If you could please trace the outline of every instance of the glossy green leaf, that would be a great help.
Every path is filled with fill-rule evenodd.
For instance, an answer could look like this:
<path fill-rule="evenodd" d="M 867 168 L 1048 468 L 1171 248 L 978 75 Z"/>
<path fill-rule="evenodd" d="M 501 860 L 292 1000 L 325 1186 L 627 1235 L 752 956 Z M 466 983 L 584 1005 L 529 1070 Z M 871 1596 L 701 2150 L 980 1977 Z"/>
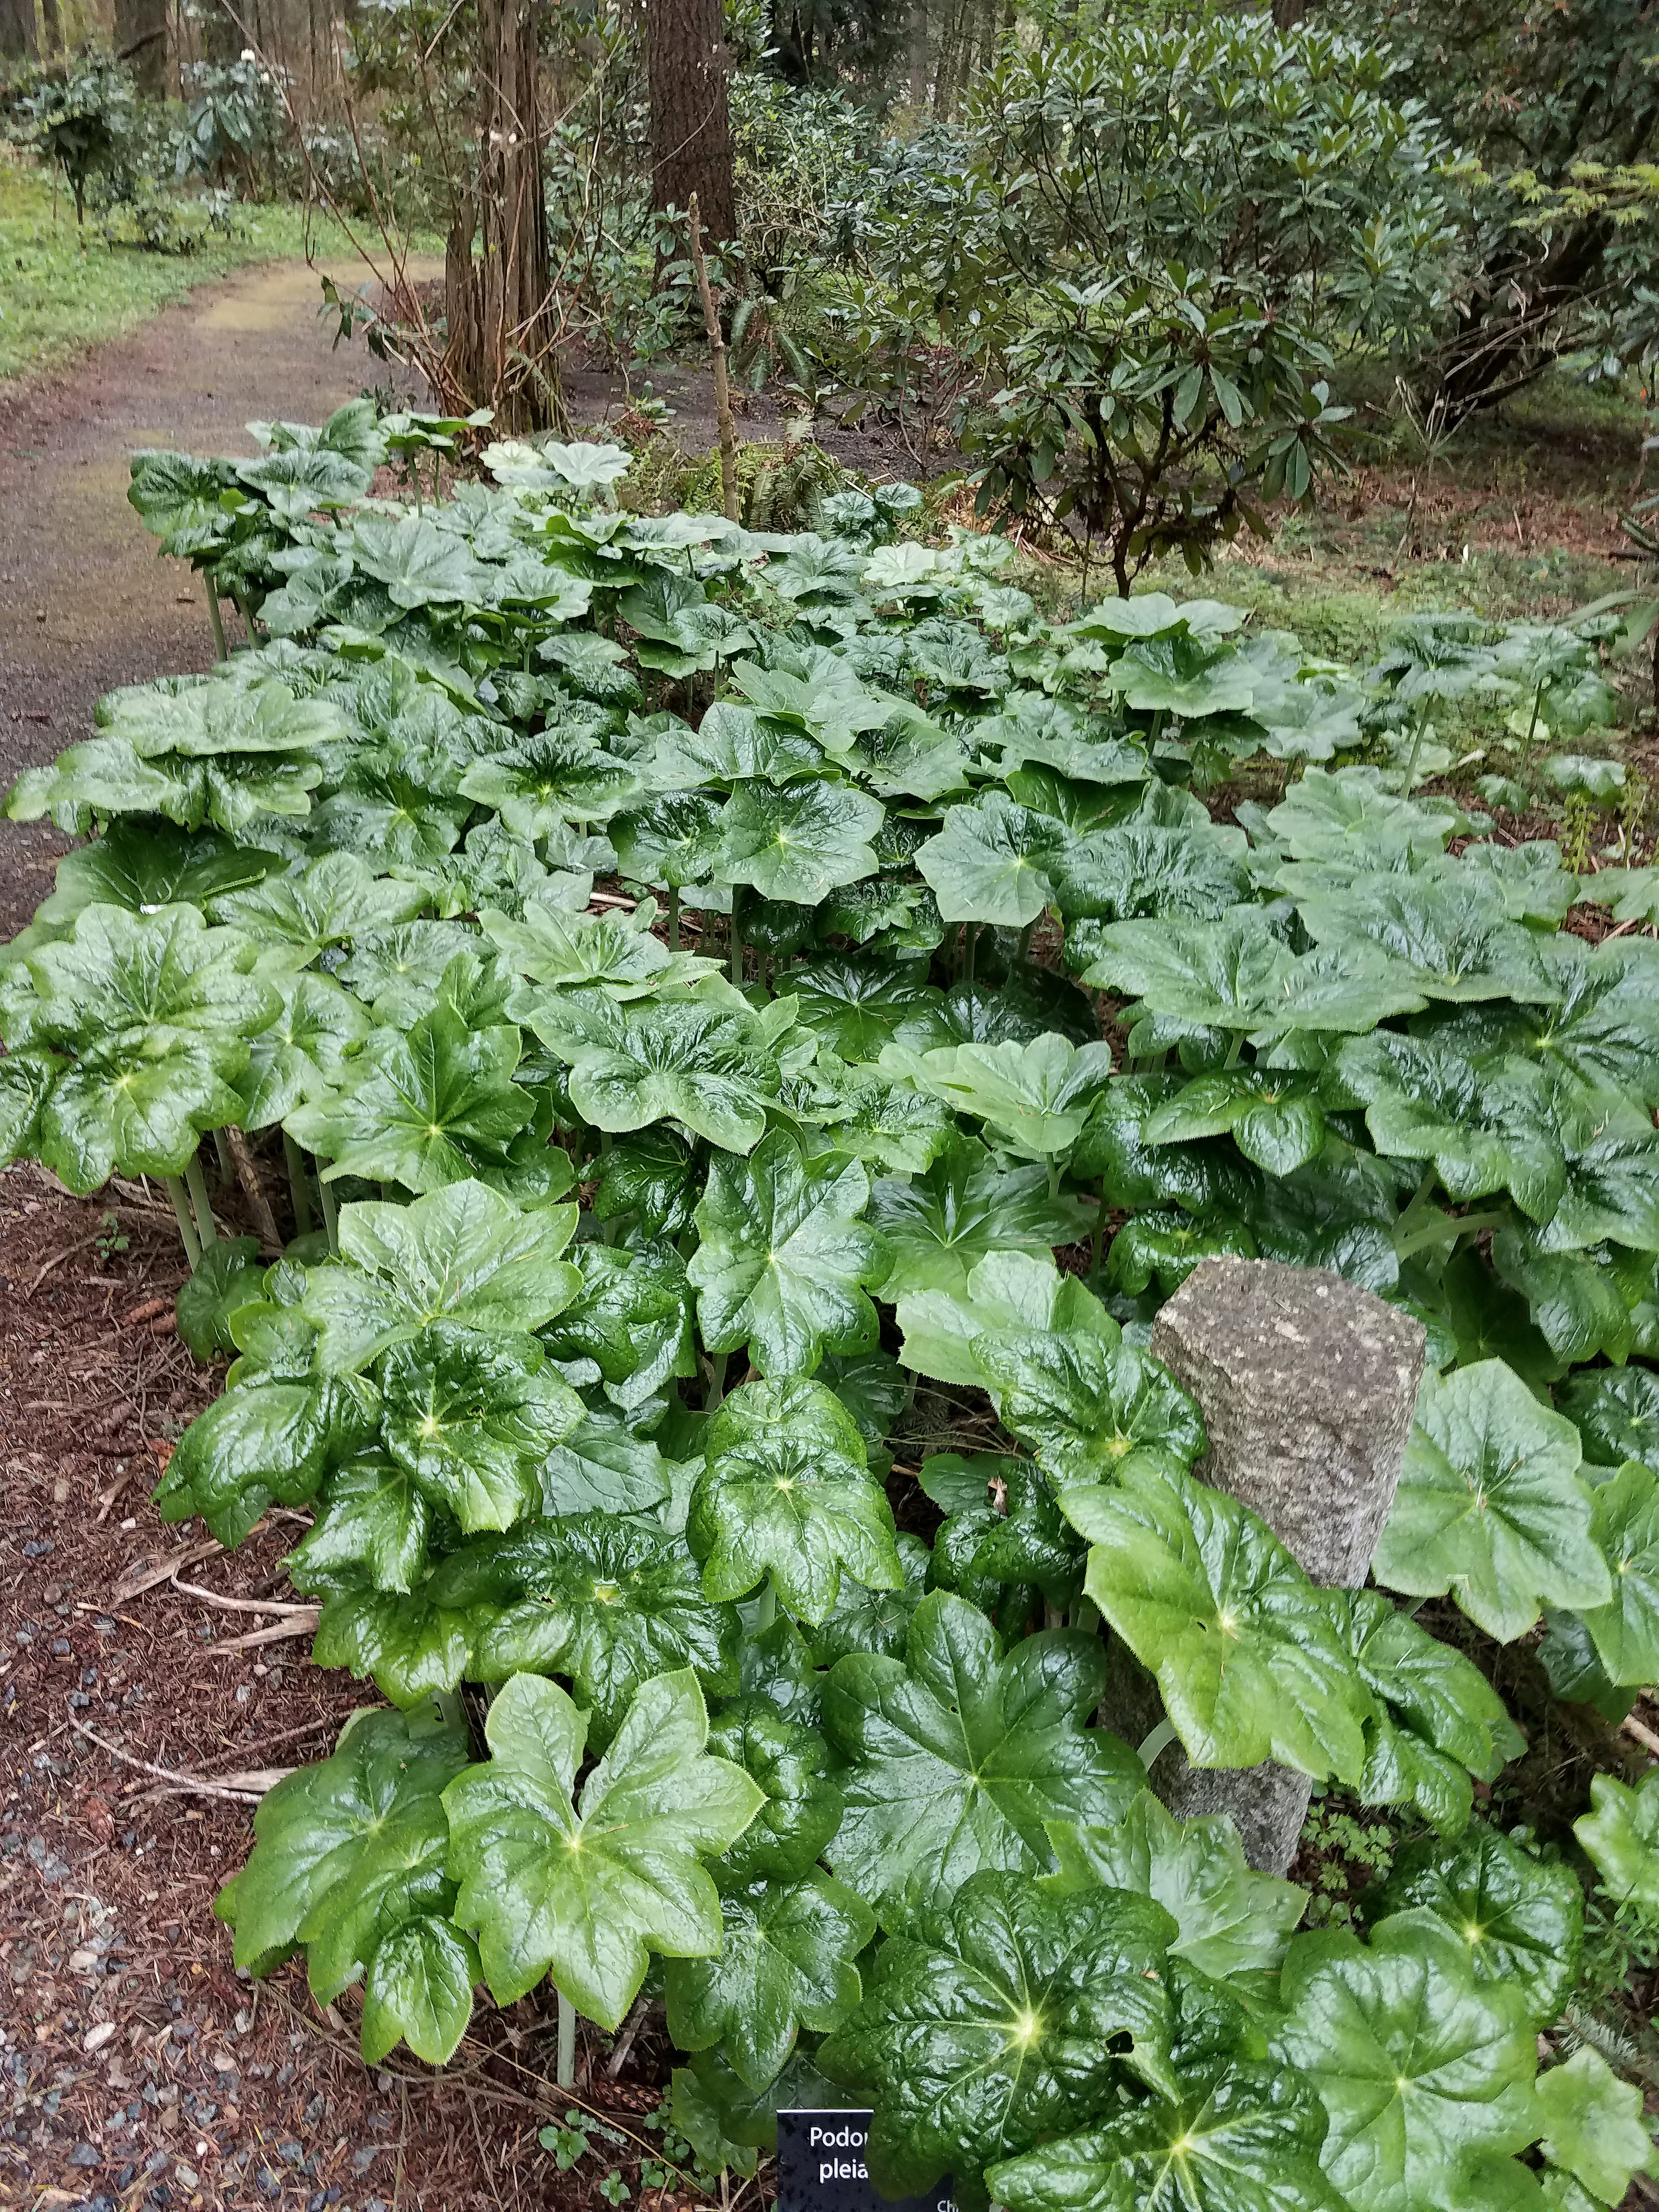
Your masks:
<path fill-rule="evenodd" d="M 745 1384 L 723 1401 L 706 1431 L 706 1465 L 693 1492 L 685 1534 L 710 1595 L 725 1601 L 744 1596 L 769 1579 L 782 1605 L 809 1624 L 823 1620 L 835 1606 L 843 1572 L 865 1585 L 896 1589 L 902 1581 L 887 1497 L 867 1474 L 864 1442 L 851 1418 L 828 1389 L 799 1377 Z"/>
<path fill-rule="evenodd" d="M 547 1456 L 581 1421 L 583 1408 L 574 1390 L 544 1366 L 542 1349 L 532 1337 L 485 1334 L 450 1322 L 438 1322 L 390 1348 L 381 1364 L 382 1436 L 386 1449 L 432 1502 L 445 1506 L 465 1532 L 503 1528 L 538 1509 L 541 1500 L 539 1471 Z"/>
<path fill-rule="evenodd" d="M 1522 1635 L 1537 1618 L 1540 1602 L 1567 1606 L 1605 1604 L 1611 1594 L 1607 1569 L 1591 1533 L 1591 1502 L 1579 1474 L 1579 1440 L 1571 1424 L 1546 1410 L 1502 1361 L 1490 1360 L 1425 1383 L 1394 1506 L 1372 1563 L 1379 1583 L 1413 1595 L 1455 1595 L 1460 1606 L 1489 1633 L 1505 1642 Z"/>
<path fill-rule="evenodd" d="M 1504 1986 L 1477 1982 L 1464 1944 L 1431 1914 L 1409 1911 L 1379 1923 L 1367 1946 L 1336 1930 L 1303 1936 L 1293 1943 L 1280 1982 L 1288 2016 L 1273 2038 L 1274 2056 L 1311 2077 L 1327 2109 L 1330 2125 L 1322 2155 L 1326 2174 L 1356 2212 L 1415 2212 L 1419 2205 L 1457 2203 L 1462 2176 L 1473 2159 L 1518 2150 L 1538 2131 L 1532 2086 L 1536 2063 L 1533 2027 L 1522 1998 Z"/>
<path fill-rule="evenodd" d="M 1498 1984 L 1522 2000 L 1536 2027 L 1544 2027 L 1555 2019 L 1576 1980 L 1583 1932 L 1583 1901 L 1579 1882 L 1568 1866 L 1539 1860 L 1492 1827 L 1480 1824 L 1454 1844 L 1420 1842 L 1402 1851 L 1376 1901 L 1377 1915 L 1421 1910 L 1432 1912 L 1466 1948 L 1477 1984 Z"/>
<path fill-rule="evenodd" d="M 915 2195 L 949 2173 L 976 2195 L 984 2167 L 1095 2116 L 1126 2075 L 1165 2091 L 1170 2087 L 1171 2007 L 1161 1969 L 1172 1923 L 1151 1899 L 1099 1887 L 1054 1896 L 1025 1875 L 988 1869 L 971 1877 L 916 1936 L 890 1938 L 879 1954 L 872 1992 L 818 2051 L 819 2065 L 874 2105 L 867 2156 L 872 2179 L 885 2195 Z"/>
<path fill-rule="evenodd" d="M 1168 1948 L 1215 1979 L 1279 1968 L 1286 1944 L 1307 1904 L 1306 1893 L 1287 1881 L 1250 1869 L 1236 1828 L 1223 1814 L 1178 1820 L 1146 1789 L 1115 1827 L 1051 1821 L 1047 1832 L 1060 1866 L 1050 1884 L 1063 1895 L 1097 1885 L 1152 1898 L 1171 1916 L 1178 1930 Z"/>
<path fill-rule="evenodd" d="M 1633 1790 L 1607 1773 L 1595 1776 L 1591 1784 L 1592 1811 L 1574 1823 L 1575 1835 L 1595 1865 L 1609 1895 L 1618 1901 L 1630 1900 L 1649 1907 L 1659 1906 L 1659 1769 L 1650 1769 Z"/>
<path fill-rule="evenodd" d="M 763 1793 L 738 1766 L 705 1754 L 707 1714 L 695 1677 L 688 1669 L 653 1678 L 640 1687 L 609 1750 L 576 1790 L 586 1728 L 582 1716 L 557 1685 L 527 1675 L 513 1678 L 492 1705 L 485 1728 L 492 1758 L 468 1769 L 445 1790 L 451 1874 L 460 1886 L 453 1917 L 477 1935 L 486 1978 L 498 2002 L 508 2003 L 548 1974 L 579 2011 L 614 2031 L 637 1993 L 653 1949 L 674 1957 L 714 1955 L 722 1940 L 719 1895 L 702 1860 L 729 1847 L 759 1809 Z"/>
<path fill-rule="evenodd" d="M 874 1346 L 878 1326 L 867 1291 L 881 1284 L 891 1264 L 881 1236 L 860 1219 L 870 1198 L 870 1179 L 862 1164 L 839 1154 L 808 1161 L 788 1133 L 776 1129 L 746 1159 L 718 1154 L 710 1163 L 707 1191 L 695 1214 L 701 1241 L 687 1276 L 698 1294 L 698 1316 L 704 1342 L 714 1352 L 730 1352 L 747 1344 L 750 1358 L 763 1376 L 811 1375 L 825 1349 L 848 1353 Z"/>
<path fill-rule="evenodd" d="M 1051 1820 L 1110 1823 L 1121 1818 L 1144 1783 L 1144 1770 L 1125 1744 L 1085 1724 L 1105 1691 L 1104 1657 L 1097 1636 L 1046 1631 L 1013 1644 L 1006 1656 L 992 1624 L 962 1598 L 936 1591 L 916 1609 L 902 1660 L 855 1653 L 832 1668 L 823 1688 L 823 1731 L 838 1759 L 848 1810 L 827 1854 L 832 1869 L 873 1904 L 884 1927 L 902 1927 L 986 1868 L 1042 1872 L 1054 1864 L 1043 1823 Z"/>
<path fill-rule="evenodd" d="M 723 1940 L 716 1957 L 669 1960 L 665 1978 L 670 2033 L 678 2049 L 698 2051 L 719 2044 L 728 2063 L 750 2088 L 760 2090 L 775 2079 L 792 2051 L 799 2029 L 823 2032 L 836 2028 L 858 2002 L 863 1989 L 855 1959 L 875 1933 L 875 1915 L 856 1893 L 815 1868 L 793 1881 L 757 1883 L 750 1890 L 722 1891 Z"/>
<path fill-rule="evenodd" d="M 965 1296 L 971 1267 L 988 1252 L 1017 1250 L 1047 1256 L 1055 1246 L 1075 1243 L 1088 1234 L 1093 1224 L 1091 1212 L 1073 1200 L 1050 1197 L 1044 1170 L 1036 1164 L 1001 1172 L 981 1144 L 959 1139 L 921 1176 L 878 1182 L 872 1194 L 868 1219 L 884 1237 L 892 1255 L 892 1268 L 880 1287 L 887 1302 L 933 1289 Z"/>
<path fill-rule="evenodd" d="M 1158 1680 L 1166 1711 L 1194 1765 L 1247 1767 L 1269 1757 L 1316 1777 L 1358 1781 L 1364 1764 L 1363 1726 L 1372 1704 L 1314 1585 L 1265 1523 L 1231 1496 L 1179 1474 L 1162 1474 L 1144 1463 L 1126 1471 L 1117 1489 L 1094 1482 L 1062 1493 L 1061 1510 L 1091 1545 L 1085 1589 L 1112 1626 Z"/>

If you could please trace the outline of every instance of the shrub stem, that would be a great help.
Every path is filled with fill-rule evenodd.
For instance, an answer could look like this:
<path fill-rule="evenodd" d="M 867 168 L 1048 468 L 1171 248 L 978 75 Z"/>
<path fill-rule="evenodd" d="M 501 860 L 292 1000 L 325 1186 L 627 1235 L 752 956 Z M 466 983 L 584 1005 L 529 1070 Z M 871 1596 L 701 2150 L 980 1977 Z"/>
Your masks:
<path fill-rule="evenodd" d="M 194 1213 L 203 1252 L 209 1251 L 216 1240 L 217 1231 L 198 1156 L 193 1154 L 185 1169 L 185 1181 Z"/>

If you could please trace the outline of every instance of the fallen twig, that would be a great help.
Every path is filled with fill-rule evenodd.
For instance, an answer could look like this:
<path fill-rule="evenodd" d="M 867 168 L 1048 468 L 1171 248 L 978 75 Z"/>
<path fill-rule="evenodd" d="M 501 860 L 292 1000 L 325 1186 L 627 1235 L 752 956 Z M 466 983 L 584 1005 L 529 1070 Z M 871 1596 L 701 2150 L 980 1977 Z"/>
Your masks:
<path fill-rule="evenodd" d="M 314 1620 L 318 1611 L 316 1605 L 289 1602 L 269 1599 L 250 1599 L 217 1594 L 196 1584 L 178 1580 L 175 1577 L 173 1585 L 182 1593 L 193 1596 L 211 1606 L 227 1611 L 281 1616 L 306 1614 Z"/>
<path fill-rule="evenodd" d="M 1659 1756 L 1659 1735 L 1636 1718 L 1633 1715 L 1626 1716 L 1620 1724 L 1622 1730 L 1654 1755 Z"/>
<path fill-rule="evenodd" d="M 239 1802 L 258 1802 L 264 1791 L 252 1790 L 168 1769 L 125 1752 L 70 1715 L 67 1724 L 121 1763 L 155 1776 L 184 1791 L 224 1798 Z"/>
<path fill-rule="evenodd" d="M 144 1593 L 161 1583 L 172 1581 L 179 1571 L 224 1550 L 216 1539 L 208 1538 L 182 1547 L 157 1562 L 146 1559 L 145 1564 L 130 1568 L 118 1578 L 111 1593 L 111 1607 Z"/>
<path fill-rule="evenodd" d="M 311 1633 L 318 1626 L 320 1607 L 309 1606 L 296 1609 L 294 1617 L 233 1639 L 215 1643 L 204 1648 L 210 1652 L 229 1653 L 250 1650 L 271 1643 Z"/>

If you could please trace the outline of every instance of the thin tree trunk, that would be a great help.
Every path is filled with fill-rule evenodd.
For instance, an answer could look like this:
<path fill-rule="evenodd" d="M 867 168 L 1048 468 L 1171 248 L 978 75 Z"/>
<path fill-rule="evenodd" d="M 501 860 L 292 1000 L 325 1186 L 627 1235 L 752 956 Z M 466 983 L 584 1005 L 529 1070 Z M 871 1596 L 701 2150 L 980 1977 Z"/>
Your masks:
<path fill-rule="evenodd" d="M 480 9 L 478 64 L 482 112 L 477 202 L 465 204 L 447 242 L 447 275 L 449 345 L 446 365 L 459 395 L 495 407 L 498 428 L 511 430 L 568 427 L 559 380 L 538 102 L 538 44 L 534 0 L 485 0 Z M 481 234 L 482 258 L 472 257 L 474 234 Z"/>
<path fill-rule="evenodd" d="M 115 0 L 115 44 L 117 58 L 131 65 L 139 90 L 152 97 L 161 98 L 166 91 L 167 49 L 167 0 Z M 56 14 L 56 0 L 52 0 L 52 13 Z"/>
<path fill-rule="evenodd" d="M 33 0 L 0 0 L 0 58 L 16 58 L 33 57 L 37 51 L 36 25 Z"/>
<path fill-rule="evenodd" d="M 737 224 L 727 92 L 727 64 L 720 0 L 648 0 L 647 51 L 654 207 L 661 213 L 672 208 L 683 215 L 695 192 L 705 229 L 716 246 L 736 235 Z"/>
<path fill-rule="evenodd" d="M 42 54 L 52 56 L 62 52 L 64 46 L 61 17 L 58 0 L 41 0 L 40 20 Z"/>
<path fill-rule="evenodd" d="M 928 90 L 928 24 L 927 0 L 912 0 L 909 23 L 909 97 L 912 106 L 919 111 L 926 106 Z"/>

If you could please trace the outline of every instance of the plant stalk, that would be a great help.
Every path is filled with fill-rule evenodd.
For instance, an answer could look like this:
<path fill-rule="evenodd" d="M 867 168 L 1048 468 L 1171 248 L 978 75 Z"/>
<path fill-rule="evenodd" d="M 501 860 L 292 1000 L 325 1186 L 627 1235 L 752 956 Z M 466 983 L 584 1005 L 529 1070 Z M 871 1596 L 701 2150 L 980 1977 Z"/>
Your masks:
<path fill-rule="evenodd" d="M 183 1180 L 177 1176 L 167 1176 L 162 1179 L 173 1207 L 183 1245 L 191 1271 L 194 1273 L 200 1261 L 201 1247 L 192 1219 Z"/>
<path fill-rule="evenodd" d="M 776 1618 L 777 1599 L 775 1586 L 773 1578 L 769 1575 L 760 1594 L 756 1617 L 756 1629 L 757 1633 L 762 1632 L 772 1626 Z"/>
<path fill-rule="evenodd" d="M 319 1161 L 318 1179 L 319 1193 L 331 1255 L 337 1256 L 339 1249 L 337 1211 L 331 1190 L 323 1175 Z"/>
<path fill-rule="evenodd" d="M 574 2088 L 576 2012 L 569 1999 L 561 1989 L 557 1993 L 556 2086 L 568 2090 Z"/>
<path fill-rule="evenodd" d="M 704 1403 L 704 1410 L 710 1413 L 721 1403 L 724 1394 L 728 1354 L 722 1352 L 710 1355 L 711 1376 Z"/>
<path fill-rule="evenodd" d="M 209 1251 L 216 1240 L 217 1231 L 198 1155 L 192 1155 L 185 1169 L 185 1181 L 195 1217 L 203 1252 Z"/>
<path fill-rule="evenodd" d="M 205 569 L 203 573 L 206 592 L 208 609 L 215 645 L 216 659 L 221 663 L 228 661 L 229 656 L 219 606 L 218 594 L 210 574 Z"/>
<path fill-rule="evenodd" d="M 304 1237 L 311 1232 L 313 1219 L 303 1153 L 295 1140 L 284 1130 L 283 1133 L 283 1154 L 289 1178 L 296 1236 Z"/>
<path fill-rule="evenodd" d="M 741 887 L 734 884 L 732 888 L 732 899 L 729 934 L 730 953 L 729 970 L 731 981 L 735 988 L 741 988 L 744 978 L 744 945 L 740 918 Z"/>
<path fill-rule="evenodd" d="M 670 952 L 678 951 L 680 927 L 680 889 L 677 884 L 668 887 L 666 926 L 667 943 Z"/>

